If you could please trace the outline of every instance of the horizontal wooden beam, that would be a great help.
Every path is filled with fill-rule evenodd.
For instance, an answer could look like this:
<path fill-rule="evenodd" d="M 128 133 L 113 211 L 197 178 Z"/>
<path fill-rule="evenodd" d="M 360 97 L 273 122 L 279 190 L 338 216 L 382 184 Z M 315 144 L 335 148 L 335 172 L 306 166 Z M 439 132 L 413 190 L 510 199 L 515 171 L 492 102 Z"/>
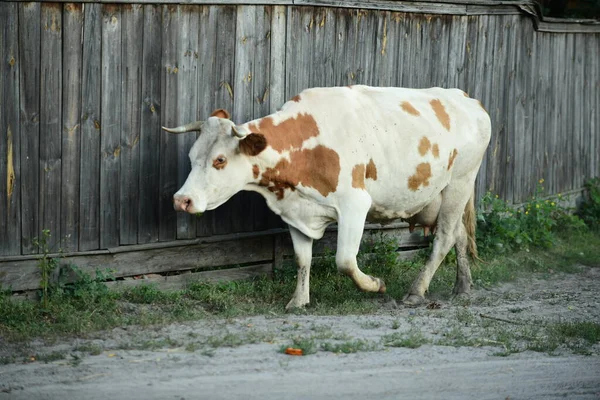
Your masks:
<path fill-rule="evenodd" d="M 74 265 L 83 272 L 94 275 L 97 270 L 110 270 L 115 278 L 152 274 L 162 274 L 177 271 L 209 269 L 216 267 L 254 263 L 272 263 L 280 255 L 293 255 L 293 249 L 289 234 L 284 230 L 279 229 L 258 233 L 225 235 L 203 239 L 186 240 L 148 245 L 123 246 L 119 248 L 102 251 L 79 253 L 74 253 L 67 255 L 50 255 L 59 259 L 62 265 Z M 0 283 L 3 288 L 9 288 L 14 291 L 32 290 L 40 287 L 40 270 L 38 264 L 39 256 L 13 257 L 0 260 Z M 426 243 L 418 233 L 409 234 L 406 223 L 399 223 L 386 226 L 367 224 L 363 238 L 363 242 L 375 239 L 378 235 L 385 234 L 396 241 L 400 249 L 419 247 Z M 335 226 L 327 230 L 323 238 L 315 243 L 313 254 L 323 254 L 328 250 L 335 251 L 337 238 Z M 57 280 L 57 270 L 53 279 Z M 279 243 L 275 244 L 277 236 Z"/>
<path fill-rule="evenodd" d="M 544 17 L 538 4 L 532 0 L 430 0 L 408 1 L 384 0 L 79 0 L 74 2 L 69 0 L 37 0 L 38 3 L 50 2 L 55 3 L 100 3 L 123 4 L 156 4 L 209 5 L 248 5 L 309 6 L 364 9 L 368 9 L 415 13 L 458 15 L 510 15 L 522 13 L 526 13 L 533 19 L 536 30 L 553 33 L 600 33 L 600 22 L 593 19 L 561 19 Z M 11 0 L 15 2 L 31 2 L 28 0 Z"/>

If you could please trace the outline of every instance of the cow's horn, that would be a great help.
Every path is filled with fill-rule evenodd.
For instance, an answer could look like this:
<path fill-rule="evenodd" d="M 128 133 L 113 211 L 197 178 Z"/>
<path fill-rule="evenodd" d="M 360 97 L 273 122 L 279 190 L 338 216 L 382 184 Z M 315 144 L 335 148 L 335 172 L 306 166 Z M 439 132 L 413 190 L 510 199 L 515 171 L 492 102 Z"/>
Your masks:
<path fill-rule="evenodd" d="M 244 134 L 238 131 L 235 126 L 232 126 L 232 132 L 235 136 L 239 138 L 243 138 L 247 136 L 247 134 Z"/>
<path fill-rule="evenodd" d="M 196 121 L 191 123 L 173 128 L 162 127 L 162 129 L 168 132 L 176 134 L 184 133 L 194 131 L 200 131 L 204 123 L 204 121 Z"/>

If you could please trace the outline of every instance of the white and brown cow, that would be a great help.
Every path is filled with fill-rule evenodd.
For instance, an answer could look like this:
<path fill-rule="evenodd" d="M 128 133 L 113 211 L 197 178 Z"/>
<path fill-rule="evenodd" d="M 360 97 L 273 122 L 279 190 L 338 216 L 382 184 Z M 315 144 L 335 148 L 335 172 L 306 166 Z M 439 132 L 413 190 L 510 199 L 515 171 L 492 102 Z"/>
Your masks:
<path fill-rule="evenodd" d="M 174 209 L 195 214 L 216 208 L 241 190 L 255 191 L 263 195 L 269 207 L 289 225 L 298 264 L 298 280 L 295 292 L 286 308 L 301 307 L 309 303 L 309 277 L 313 240 L 320 239 L 329 223 L 338 222 L 336 263 L 339 271 L 349 276 L 362 291 L 385 292 L 383 280 L 364 274 L 358 267 L 356 258 L 366 220 L 378 222 L 401 218 L 437 230 L 431 256 L 404 299 L 409 305 L 422 302 L 434 273 L 452 246 L 456 246 L 458 264 L 455 294 L 469 293 L 471 283 L 468 253 L 475 254 L 473 197 L 475 179 L 490 138 L 490 118 L 479 101 L 470 98 L 461 90 L 436 88 L 426 89 L 380 88 L 356 85 L 350 87 L 316 88 L 306 90 L 283 105 L 281 110 L 271 115 L 239 125 L 234 124 L 225 110 L 216 110 L 210 118 L 166 131 L 174 133 L 201 131 L 189 154 L 192 169 L 185 183 L 174 196 Z"/>

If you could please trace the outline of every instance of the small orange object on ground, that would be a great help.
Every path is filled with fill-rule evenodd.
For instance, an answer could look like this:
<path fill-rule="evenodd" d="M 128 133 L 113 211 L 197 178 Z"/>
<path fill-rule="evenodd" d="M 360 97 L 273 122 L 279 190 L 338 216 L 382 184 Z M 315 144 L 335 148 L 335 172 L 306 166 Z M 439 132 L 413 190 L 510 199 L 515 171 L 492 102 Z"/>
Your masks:
<path fill-rule="evenodd" d="M 285 353 L 289 355 L 302 356 L 303 354 L 303 353 L 302 349 L 289 347 L 287 349 L 286 347 Z"/>

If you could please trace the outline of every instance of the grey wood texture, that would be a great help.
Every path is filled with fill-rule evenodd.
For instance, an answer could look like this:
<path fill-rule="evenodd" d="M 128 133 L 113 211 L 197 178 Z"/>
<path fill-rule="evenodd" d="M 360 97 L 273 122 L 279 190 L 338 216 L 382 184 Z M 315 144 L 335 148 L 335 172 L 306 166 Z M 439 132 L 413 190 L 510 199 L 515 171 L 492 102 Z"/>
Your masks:
<path fill-rule="evenodd" d="M 54 247 L 73 252 L 101 251 L 120 246 L 152 245 L 245 232 L 256 233 L 285 226 L 258 195 L 244 193 L 200 218 L 174 213 L 171 197 L 184 181 L 190 168 L 187 154 L 196 134 L 172 136 L 159 128 L 207 118 L 217 107 L 229 110 L 236 122 L 244 122 L 276 110 L 287 100 L 308 87 L 361 84 L 414 87 L 457 86 L 482 102 L 493 120 L 493 137 L 476 185 L 477 198 L 489 190 L 518 205 L 531 196 L 541 178 L 550 194 L 581 190 L 584 180 L 600 174 L 600 33 L 540 32 L 530 18 L 537 15 L 531 3 L 475 1 L 401 3 L 385 1 L 338 1 L 322 6 L 317 1 L 277 2 L 265 4 L 147 4 L 35 2 L 2 2 L 0 10 L 3 56 L 0 72 L 0 215 L 0 256 L 25 256 L 38 252 L 31 240 L 50 228 Z M 596 27 L 581 20 L 577 26 Z M 536 23 L 559 24 L 538 18 Z"/>

